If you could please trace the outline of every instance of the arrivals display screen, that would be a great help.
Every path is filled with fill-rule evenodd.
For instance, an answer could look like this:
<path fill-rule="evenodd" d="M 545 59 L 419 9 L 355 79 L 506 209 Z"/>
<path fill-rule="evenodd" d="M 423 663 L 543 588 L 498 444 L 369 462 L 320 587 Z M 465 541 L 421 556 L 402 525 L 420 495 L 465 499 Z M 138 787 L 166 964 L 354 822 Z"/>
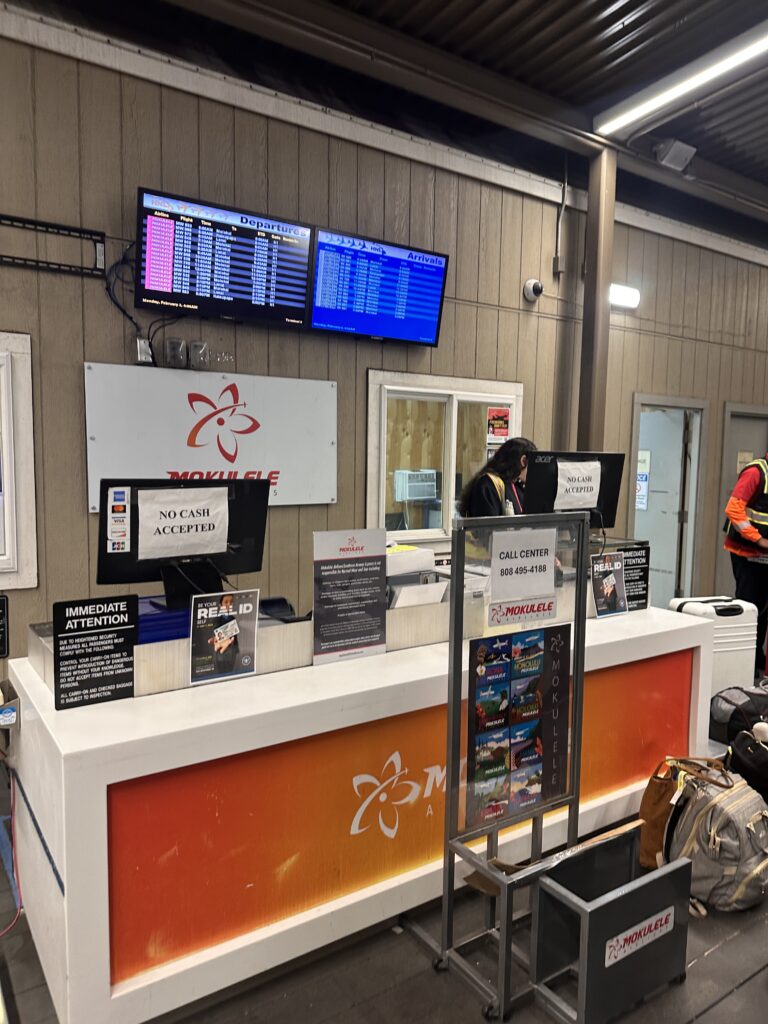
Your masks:
<path fill-rule="evenodd" d="M 438 339 L 448 260 L 447 256 L 318 228 L 317 237 L 311 321 L 312 328 L 434 346 Z"/>
<path fill-rule="evenodd" d="M 139 188 L 135 305 L 156 310 L 159 315 L 187 314 L 261 321 L 302 327 L 306 322 L 313 229 L 308 226 L 237 209 L 206 204 L 195 200 Z"/>

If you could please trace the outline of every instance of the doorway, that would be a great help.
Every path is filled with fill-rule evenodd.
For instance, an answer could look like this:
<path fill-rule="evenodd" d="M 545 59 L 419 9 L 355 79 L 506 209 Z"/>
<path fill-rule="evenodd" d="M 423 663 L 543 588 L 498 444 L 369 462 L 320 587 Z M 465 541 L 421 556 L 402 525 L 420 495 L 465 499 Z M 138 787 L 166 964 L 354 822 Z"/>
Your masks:
<path fill-rule="evenodd" d="M 763 458 L 768 450 L 768 410 L 764 407 L 726 403 L 723 442 L 722 473 L 720 497 L 720 511 L 724 509 L 737 477 L 742 468 L 754 459 Z M 722 534 L 719 539 L 716 569 L 716 594 L 730 595 L 734 593 L 734 580 L 729 556 L 722 548 Z M 724 511 L 720 520 L 724 520 Z"/>
<path fill-rule="evenodd" d="M 700 481 L 703 463 L 703 428 L 707 405 L 705 401 L 657 396 L 636 395 L 634 405 L 632 464 L 635 481 L 634 500 L 630 500 L 628 531 L 630 536 L 650 542 L 650 604 L 665 608 L 673 598 L 693 595 L 698 582 L 696 569 L 697 519 L 700 512 Z"/>

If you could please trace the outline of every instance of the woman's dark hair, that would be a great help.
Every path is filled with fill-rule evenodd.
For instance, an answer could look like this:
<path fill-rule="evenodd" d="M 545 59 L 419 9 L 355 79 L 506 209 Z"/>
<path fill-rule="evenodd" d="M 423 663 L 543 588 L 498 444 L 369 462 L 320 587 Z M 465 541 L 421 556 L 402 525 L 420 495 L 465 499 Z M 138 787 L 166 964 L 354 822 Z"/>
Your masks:
<path fill-rule="evenodd" d="M 536 445 L 528 439 L 519 437 L 510 439 L 500 446 L 493 456 L 475 475 L 463 489 L 459 504 L 459 512 L 463 517 L 468 515 L 472 491 L 481 477 L 489 472 L 494 473 L 506 482 L 513 482 L 518 479 L 523 468 L 521 458 L 529 453 L 537 450 Z"/>

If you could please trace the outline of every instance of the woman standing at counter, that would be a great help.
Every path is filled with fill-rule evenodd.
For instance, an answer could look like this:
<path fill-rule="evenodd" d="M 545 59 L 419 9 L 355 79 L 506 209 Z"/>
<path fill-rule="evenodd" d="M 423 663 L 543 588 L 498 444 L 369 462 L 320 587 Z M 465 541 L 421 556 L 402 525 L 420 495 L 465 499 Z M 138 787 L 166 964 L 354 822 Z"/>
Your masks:
<path fill-rule="evenodd" d="M 479 472 L 474 476 L 463 490 L 459 504 L 460 515 L 467 517 L 518 515 L 522 513 L 524 487 L 527 474 L 528 454 L 537 450 L 533 442 L 525 438 L 514 438 L 505 442 Z"/>

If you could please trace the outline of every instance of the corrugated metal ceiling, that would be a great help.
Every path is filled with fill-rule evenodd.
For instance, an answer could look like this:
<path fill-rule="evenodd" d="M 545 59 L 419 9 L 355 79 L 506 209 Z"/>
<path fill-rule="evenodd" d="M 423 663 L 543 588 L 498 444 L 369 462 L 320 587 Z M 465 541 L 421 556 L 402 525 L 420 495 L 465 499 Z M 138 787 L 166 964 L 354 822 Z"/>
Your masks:
<path fill-rule="evenodd" d="M 597 112 L 755 25 L 768 16 L 768 4 L 745 0 L 542 0 L 330 0 L 336 6 L 382 24 L 561 99 Z"/>
<path fill-rule="evenodd" d="M 755 0 L 330 0 L 334 6 L 404 34 L 595 115 L 767 19 L 768 3 Z M 760 182 L 768 184 L 768 122 L 763 115 L 768 101 L 768 72 L 755 73 L 722 94 L 700 102 L 690 112 L 654 129 L 654 137 L 676 137 L 696 147 L 700 157 Z"/>

